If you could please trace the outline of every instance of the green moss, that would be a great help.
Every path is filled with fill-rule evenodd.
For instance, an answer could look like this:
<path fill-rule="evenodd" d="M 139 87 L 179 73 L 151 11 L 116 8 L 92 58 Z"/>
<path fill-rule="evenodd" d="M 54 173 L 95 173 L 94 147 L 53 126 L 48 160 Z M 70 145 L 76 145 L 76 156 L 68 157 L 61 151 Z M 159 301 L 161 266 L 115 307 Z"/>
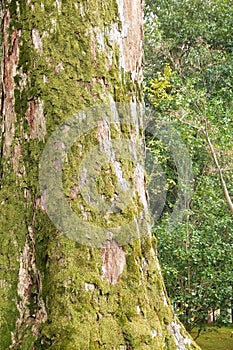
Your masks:
<path fill-rule="evenodd" d="M 233 326 L 228 326 L 230 327 L 223 327 L 219 328 L 215 327 L 209 327 L 201 332 L 200 336 L 197 338 L 197 342 L 202 349 L 209 350 L 216 350 L 214 349 L 223 350 L 231 350 L 232 346 L 232 338 Z M 192 334 L 194 338 L 197 334 L 197 329 L 194 329 L 192 333 Z"/>
<path fill-rule="evenodd" d="M 22 343 L 19 345 L 18 349 L 21 350 L 26 350 L 33 349 L 34 344 L 36 339 L 34 338 L 36 337 L 32 336 L 30 329 L 27 329 L 25 332 Z"/>
<path fill-rule="evenodd" d="M 103 165 L 102 166 L 99 173 L 96 178 L 96 182 L 98 193 L 103 196 L 107 200 L 105 201 L 110 202 L 110 200 L 114 198 L 114 195 L 116 191 L 117 183 L 117 178 L 112 164 L 110 162 L 109 164 Z"/>
<path fill-rule="evenodd" d="M 105 346 L 110 349 L 113 348 L 119 348 L 120 344 L 124 344 L 124 339 L 121 328 L 118 323 L 117 320 L 112 317 L 108 316 L 110 317 L 105 317 L 100 319 L 99 323 L 100 331 L 100 335 L 103 345 L 103 349 Z"/>
<path fill-rule="evenodd" d="M 142 344 L 149 345 L 151 345 L 152 341 L 152 338 L 151 329 L 147 321 L 145 320 L 141 320 L 132 323 L 128 322 L 126 326 L 123 329 L 125 339 L 129 345 L 136 349 L 140 347 L 141 349 Z"/>

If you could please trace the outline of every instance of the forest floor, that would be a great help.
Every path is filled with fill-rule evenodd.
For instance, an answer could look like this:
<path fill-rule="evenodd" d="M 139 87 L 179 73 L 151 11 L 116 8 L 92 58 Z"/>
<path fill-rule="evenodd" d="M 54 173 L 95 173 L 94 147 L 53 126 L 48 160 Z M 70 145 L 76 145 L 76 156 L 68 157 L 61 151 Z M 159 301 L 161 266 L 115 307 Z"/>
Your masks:
<path fill-rule="evenodd" d="M 214 327 L 207 327 L 205 331 L 203 330 L 200 335 L 196 340 L 196 343 L 200 346 L 202 350 L 233 350 L 233 327 L 220 327 L 222 328 Z M 195 330 L 190 334 L 195 338 L 197 330 Z"/>

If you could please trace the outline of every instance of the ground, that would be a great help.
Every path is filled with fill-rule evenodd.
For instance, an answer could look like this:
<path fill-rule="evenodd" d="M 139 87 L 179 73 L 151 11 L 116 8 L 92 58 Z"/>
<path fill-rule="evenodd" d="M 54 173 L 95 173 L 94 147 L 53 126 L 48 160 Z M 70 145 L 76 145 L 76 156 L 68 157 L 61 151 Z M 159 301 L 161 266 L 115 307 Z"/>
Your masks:
<path fill-rule="evenodd" d="M 199 346 L 200 346 L 202 350 L 233 350 L 233 327 L 220 327 L 222 328 L 215 327 L 211 327 L 206 329 L 206 331 L 203 331 L 200 336 L 196 341 Z M 195 338 L 196 333 L 195 330 L 191 335 Z"/>

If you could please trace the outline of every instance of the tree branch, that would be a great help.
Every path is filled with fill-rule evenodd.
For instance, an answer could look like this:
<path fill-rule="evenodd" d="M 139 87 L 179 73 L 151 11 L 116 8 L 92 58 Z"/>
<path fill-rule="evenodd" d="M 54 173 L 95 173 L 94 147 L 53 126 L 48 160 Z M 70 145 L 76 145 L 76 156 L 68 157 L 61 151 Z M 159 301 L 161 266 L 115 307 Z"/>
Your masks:
<path fill-rule="evenodd" d="M 204 127 L 199 127 L 194 124 L 191 123 L 176 116 L 175 116 L 180 122 L 189 126 L 197 130 L 198 132 L 203 134 L 206 139 L 207 140 L 210 151 L 215 164 L 218 172 L 221 185 L 225 199 L 230 210 L 233 215 L 233 203 L 229 194 L 225 181 L 223 177 L 223 172 L 219 164 L 217 156 L 213 146 L 210 140 L 208 133 L 207 125 L 206 116 L 204 116 L 205 124 L 205 130 Z"/>
<path fill-rule="evenodd" d="M 227 203 L 230 210 L 233 215 L 233 203 L 230 196 L 224 179 L 223 176 L 222 170 L 219 164 L 216 153 L 208 135 L 208 133 L 207 131 L 203 131 L 204 134 L 208 143 L 211 154 L 213 158 L 215 164 L 218 170 L 220 180 L 222 189 Z"/>

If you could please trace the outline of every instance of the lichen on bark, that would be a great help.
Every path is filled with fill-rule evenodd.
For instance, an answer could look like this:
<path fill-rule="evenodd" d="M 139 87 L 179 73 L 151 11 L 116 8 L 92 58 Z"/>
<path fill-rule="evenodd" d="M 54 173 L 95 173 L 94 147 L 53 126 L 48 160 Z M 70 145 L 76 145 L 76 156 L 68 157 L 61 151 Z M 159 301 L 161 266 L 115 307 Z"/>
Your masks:
<path fill-rule="evenodd" d="M 85 152 L 97 144 L 108 154 L 107 144 L 122 138 L 131 142 L 133 152 L 135 143 L 143 144 L 141 133 L 143 126 L 142 114 L 135 112 L 136 105 L 142 106 L 141 82 L 142 44 L 142 5 L 140 0 L 96 0 L 92 1 L 60 0 L 40 0 L 4 1 L 2 5 L 3 14 L 2 125 L 1 150 L 2 154 L 0 202 L 1 210 L 0 284 L 2 288 L 0 292 L 0 346 L 5 349 L 59 349 L 63 350 L 104 349 L 197 349 L 183 329 L 179 326 L 168 301 L 149 229 L 149 223 L 145 214 L 145 232 L 141 232 L 138 239 L 122 245 L 109 237 L 101 249 L 82 245 L 63 236 L 48 218 L 39 187 L 39 164 L 45 143 L 59 124 L 86 107 L 103 104 L 111 104 L 117 111 L 116 116 L 120 122 L 121 109 L 115 102 L 127 102 L 130 109 L 130 123 L 110 123 L 107 117 L 86 136 L 78 139 L 67 158 L 69 162 L 63 166 L 64 191 L 71 202 L 78 198 L 76 209 L 84 220 L 94 220 L 96 224 L 107 226 L 107 222 L 99 222 L 94 214 L 89 211 L 74 182 L 75 168 L 80 158 L 80 150 Z M 109 163 L 99 169 L 99 193 L 110 201 L 115 194 L 114 187 L 119 181 L 123 187 L 127 182 L 134 186 L 135 193 L 131 205 L 121 218 L 116 215 L 117 221 L 135 218 L 139 212 L 148 212 L 145 191 L 144 175 L 139 165 L 129 161 L 120 163 L 116 157 L 110 156 Z M 107 185 L 101 187 L 101 180 Z"/>

